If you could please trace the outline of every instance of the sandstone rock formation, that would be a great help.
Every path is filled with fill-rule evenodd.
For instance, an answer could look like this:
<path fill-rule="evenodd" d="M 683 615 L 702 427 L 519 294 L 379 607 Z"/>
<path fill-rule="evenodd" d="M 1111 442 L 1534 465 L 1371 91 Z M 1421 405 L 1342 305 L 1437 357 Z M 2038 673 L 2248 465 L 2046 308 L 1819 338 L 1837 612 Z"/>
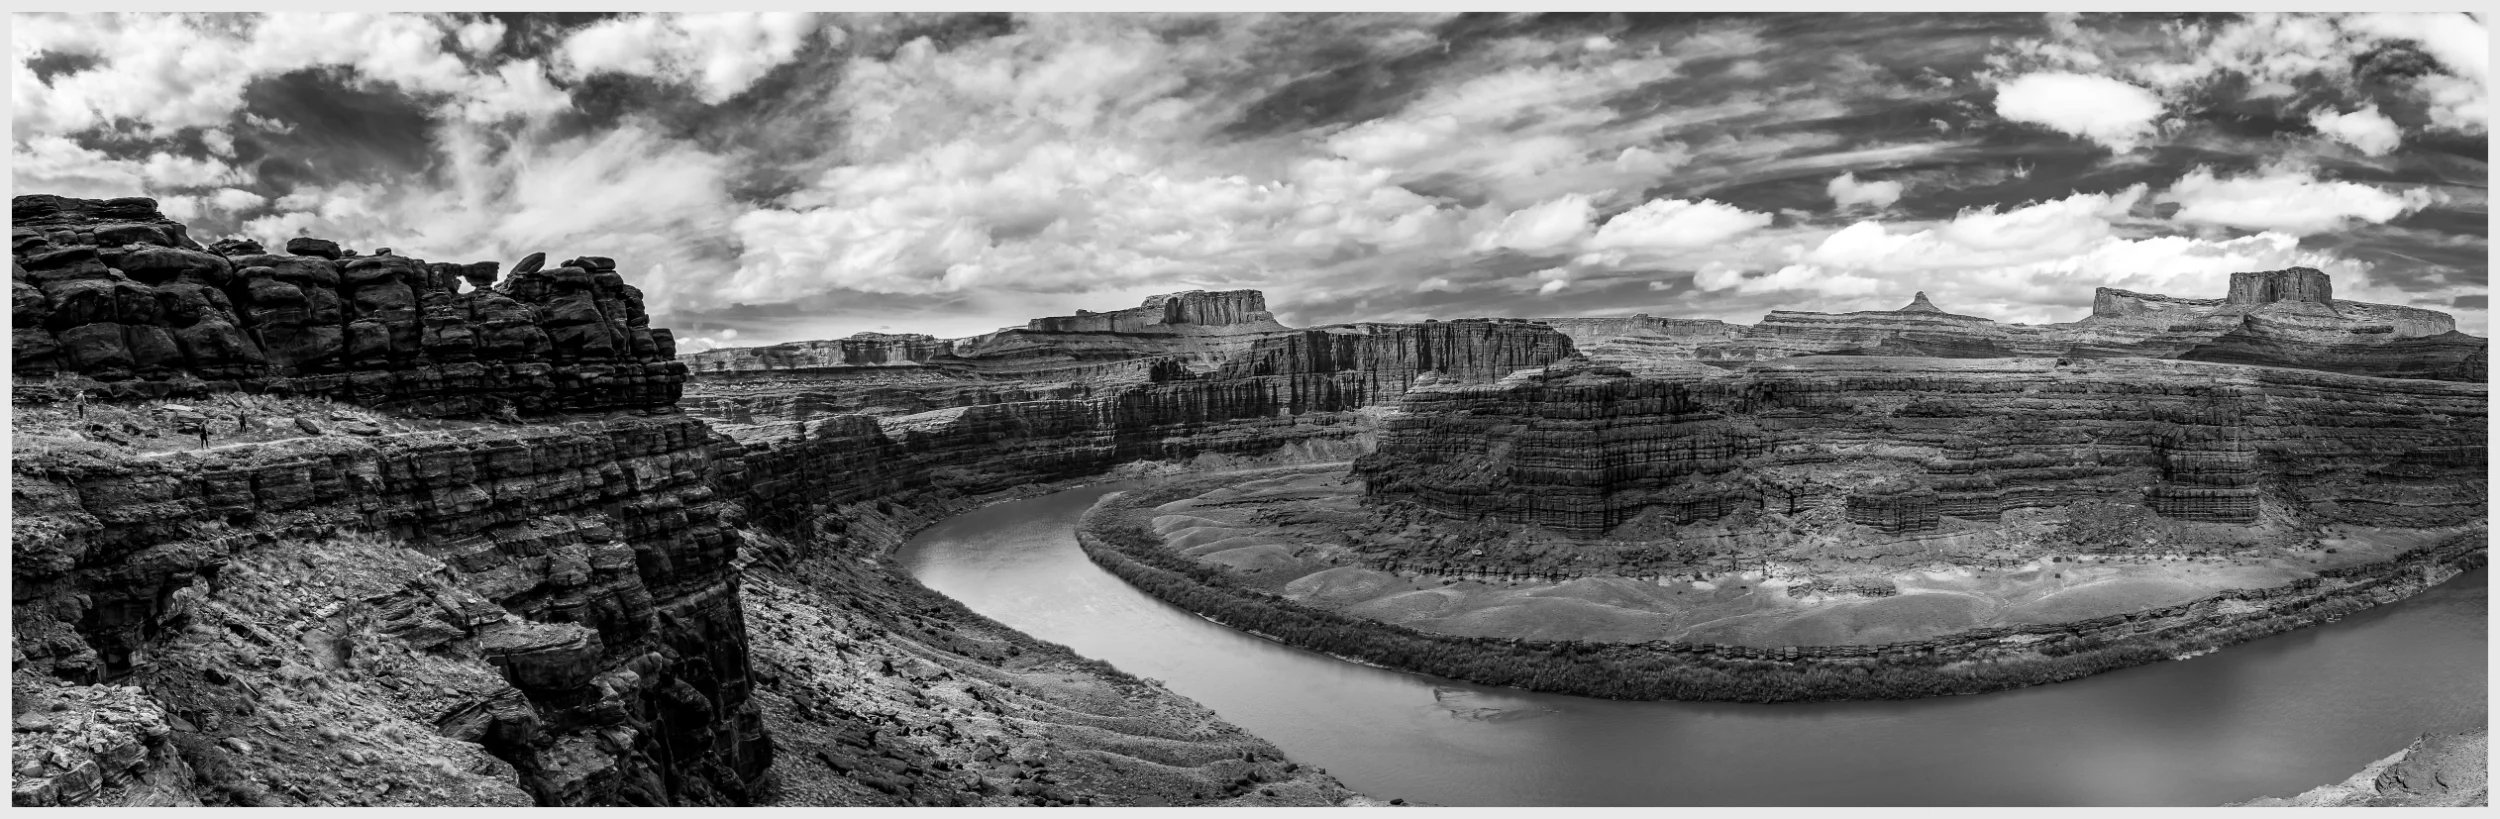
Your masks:
<path fill-rule="evenodd" d="M 353 633 L 357 616 L 369 617 L 410 649 L 480 656 L 504 681 L 444 698 L 439 716 L 447 735 L 480 742 L 517 772 L 523 790 L 541 804 L 727 804 L 749 801 L 771 756 L 748 690 L 746 640 L 731 557 L 735 542 L 718 520 L 707 429 L 679 417 L 379 437 L 321 436 L 168 457 L 129 456 L 100 445 L 21 446 L 15 454 L 13 614 L 20 625 L 17 672 L 90 685 L 213 672 L 223 658 L 193 659 L 181 623 L 220 616 L 217 597 L 192 598 L 259 554 L 309 566 L 338 540 L 390 533 L 399 544 L 335 564 L 310 589 L 362 576 L 375 560 L 408 559 L 414 575 L 372 578 L 373 588 L 303 604 L 329 610 L 305 622 L 306 633 Z M 200 727 L 224 692 L 154 682 L 142 685 L 166 711 Z M 280 647 L 313 638 L 282 634 Z"/>
<path fill-rule="evenodd" d="M 659 407 L 675 401 L 683 378 L 668 331 L 650 329 L 639 291 L 623 282 L 607 259 L 584 259 L 552 270 L 518 269 L 496 289 L 477 286 L 493 278 L 494 264 L 447 265 L 385 254 L 345 257 L 335 242 L 298 237 L 283 254 L 269 254 L 252 242 L 224 242 L 205 250 L 145 199 L 85 200 L 31 194 L 13 199 L 13 361 L 19 378 L 57 373 L 82 378 L 78 387 L 104 396 L 163 397 L 223 389 L 331 397 L 425 415 L 476 415 L 510 404 L 523 411 Z"/>
<path fill-rule="evenodd" d="M 1681 522 L 1712 518 L 1743 508 L 1787 507 L 1846 490 L 1851 519 L 1894 533 L 1933 527 L 1937 515 L 1992 521 L 2008 509 L 2061 506 L 2097 497 L 2147 506 L 2161 515 L 2189 520 L 2252 521 L 2268 496 L 2330 521 L 2446 526 L 2483 515 L 2486 395 L 2482 385 L 2143 359 L 2091 361 L 1805 357 L 1755 365 L 1725 379 L 1647 379 L 1608 367 L 1559 366 L 1494 384 L 1422 384 L 1413 389 L 1383 425 L 1378 450 L 1355 467 L 1378 496 L 1408 499 L 1452 517 L 1490 519 L 1594 536 L 1653 508 Z M 1846 462 L 1907 481 L 1845 489 L 1783 478 L 1781 467 Z"/>
<path fill-rule="evenodd" d="M 2488 340 L 2455 332 L 2453 317 L 2435 311 L 2333 299 L 2330 277 L 2312 268 L 2233 273 L 2223 299 L 2191 299 L 2098 288 L 2091 316 L 2071 324 L 2021 325 L 1946 312 L 1919 293 L 1903 309 L 1835 314 L 1773 310 L 1757 325 L 1745 327 L 1653 319 L 1542 319 L 1570 336 L 1595 361 L 1637 371 L 1663 371 L 1672 362 L 1699 362 L 1727 367 L 1790 356 L 1843 354 L 1979 358 L 2012 357 L 2083 358 L 2150 357 L 2311 369 L 2364 375 L 2483 382 Z"/>
<path fill-rule="evenodd" d="M 94 201 L 38 196 L 17 198 L 17 438 L 12 509 L 16 804 L 495 805 L 747 804 L 791 795 L 838 804 L 1073 804 L 1143 799 L 1226 804 L 1331 804 L 1352 794 L 1174 694 L 951 607 L 890 569 L 861 566 L 934 517 L 963 509 L 975 493 L 1092 472 L 1164 446 L 1155 436 L 1187 428 L 1191 407 L 1246 416 L 1264 411 L 1180 384 L 1147 398 L 1156 361 L 1127 361 L 1131 392 L 904 421 L 888 429 L 869 417 L 748 428 L 744 443 L 674 409 L 685 370 L 612 259 L 525 257 L 497 284 L 498 264 L 439 264 L 298 238 L 280 255 L 241 239 L 202 248 L 144 199 Z M 741 551 L 756 545 L 772 561 L 764 613 L 841 608 L 803 631 L 776 624 L 759 681 Z M 965 713 L 929 706 L 930 675 L 893 664 L 932 661 L 989 681 L 972 694 L 1007 731 L 972 745 Z M 862 685 L 803 653 L 881 655 L 892 684 Z M 1177 322 L 1256 322 L 1238 304 L 1156 301 Z M 893 727 L 901 713 L 939 726 L 928 738 Z M 807 756 L 777 757 L 768 721 Z M 1143 765 L 1131 794 L 1098 787 Z M 1055 452 L 1067 435 L 1098 437 L 1101 447 Z M 865 343 L 910 358 L 914 337 Z M 1255 446 L 1237 431 L 1206 446 Z M 955 642 L 979 631 L 990 649 Z"/>
<path fill-rule="evenodd" d="M 980 480 L 966 480 L 965 491 L 995 491 L 1027 482 L 1087 474 L 1131 461 L 1183 459 L 1206 453 L 1253 453 L 1314 440 L 1346 440 L 1362 432 L 1356 413 L 1392 401 L 1420 377 L 1484 383 L 1573 355 L 1571 341 L 1548 327 L 1518 319 L 1476 319 L 1408 324 L 1365 323 L 1294 330 L 1275 325 L 1255 292 L 1161 296 L 1126 314 L 1152 313 L 1170 324 L 1131 323 L 1118 332 L 1099 322 L 1041 323 L 953 341 L 901 336 L 910 365 L 899 366 L 852 343 L 897 338 L 855 339 L 692 354 L 697 380 L 686 407 L 734 430 L 744 425 L 800 425 L 788 434 L 802 441 L 830 435 L 854 449 L 878 448 L 866 440 L 881 435 L 921 463 L 980 463 Z M 1202 331 L 1211 317 L 1233 320 L 1220 332 Z"/>
<path fill-rule="evenodd" d="M 1193 291 L 1149 297 L 1140 307 L 1108 313 L 1079 312 L 1077 316 L 1036 318 L 1025 329 L 1043 333 L 1076 333 L 1091 332 L 1168 334 L 1192 334 L 1258 332 L 1284 329 L 1267 312 L 1263 293 L 1253 290 L 1213 292 Z"/>
<path fill-rule="evenodd" d="M 2321 786 L 2290 798 L 2261 798 L 2229 807 L 2489 807 L 2488 778 L 2489 741 L 2486 728 L 2459 733 L 2428 734 L 2418 738 L 2396 753 L 2373 762 L 2342 782 Z"/>

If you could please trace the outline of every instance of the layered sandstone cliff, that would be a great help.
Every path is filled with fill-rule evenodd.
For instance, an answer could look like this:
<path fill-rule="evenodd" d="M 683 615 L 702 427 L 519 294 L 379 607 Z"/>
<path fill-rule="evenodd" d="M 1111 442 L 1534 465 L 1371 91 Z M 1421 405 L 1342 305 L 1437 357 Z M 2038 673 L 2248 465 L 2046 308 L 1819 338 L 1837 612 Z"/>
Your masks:
<path fill-rule="evenodd" d="M 1254 412 L 1215 393 L 1056 392 L 992 380 L 930 399 L 896 383 L 869 387 L 901 415 L 981 404 L 971 418 L 925 417 L 887 427 L 860 415 L 809 424 L 806 400 L 774 404 L 733 438 L 674 408 L 685 371 L 609 259 L 587 256 L 548 270 L 534 254 L 498 285 L 495 264 L 437 265 L 300 238 L 282 256 L 236 240 L 202 248 L 146 201 L 19 197 L 13 609 L 17 805 L 515 805 L 1335 803 L 1353 795 L 1177 695 L 984 620 L 873 562 L 912 530 L 989 492 L 1084 475 L 1185 444 L 1193 414 Z M 888 336 L 832 345 L 844 367 L 936 357 L 926 337 Z M 1163 314 L 1190 322 L 1256 321 L 1229 307 L 1162 301 Z M 1149 389 L 1159 357 L 1123 364 L 1130 388 Z M 1098 448 L 1054 451 L 1068 434 L 1100 437 Z"/>
<path fill-rule="evenodd" d="M 905 367 L 925 364 L 950 355 L 952 343 L 922 334 L 859 333 L 847 338 L 824 341 L 811 341 L 750 348 L 734 348 L 691 354 L 683 358 L 693 372 L 710 373 L 858 367 Z"/>
<path fill-rule="evenodd" d="M 639 295 L 604 257 L 584 257 L 548 270 L 535 254 L 496 284 L 497 264 L 444 265 L 299 237 L 280 255 L 231 239 L 203 248 L 144 199 L 85 200 L 23 195 L 14 200 L 13 610 L 17 685 L 33 698 L 111 704 L 114 713 L 165 726 L 129 751 L 82 761 L 74 739 L 19 725 L 19 803 L 68 804 L 124 798 L 239 804 L 741 804 L 760 794 L 771 753 L 747 681 L 748 656 L 729 533 L 720 523 L 708 429 L 671 409 L 683 377 L 665 330 L 651 330 Z M 590 414 L 590 421 L 518 423 L 555 409 Z M 508 423 L 429 419 L 489 414 Z"/>
<path fill-rule="evenodd" d="M 771 365 L 793 346 L 697 354 L 698 378 L 684 405 L 740 434 L 754 426 L 762 436 L 856 435 L 872 428 L 924 461 L 976 464 L 978 492 L 1096 472 L 1125 462 L 1264 452 L 1288 445 L 1344 441 L 1365 431 L 1357 413 L 1392 401 L 1420 376 L 1483 383 L 1574 355 L 1570 339 L 1545 325 L 1518 319 L 1475 319 L 1407 324 L 1365 323 L 1294 330 L 1273 324 L 1255 290 L 1216 294 L 1188 293 L 1150 299 L 1142 310 L 1188 328 L 1223 319 L 1234 333 L 1120 331 L 1052 321 L 944 343 L 950 351 L 922 359 L 917 370 L 839 366 L 778 368 Z"/>
<path fill-rule="evenodd" d="M 1378 497 L 1405 499 L 1460 519 L 1484 518 L 1594 536 L 1653 508 L 1678 521 L 1702 520 L 1749 508 L 1792 508 L 1835 493 L 1848 499 L 1851 519 L 1894 533 L 1935 528 L 1941 516 L 1990 521 L 2010 509 L 2113 499 L 2188 520 L 2252 522 L 2267 498 L 2330 521 L 2446 526 L 2483 515 L 2486 395 L 2482 385 L 2141 359 L 2076 362 L 2030 359 L 1953 360 L 1870 357 L 1806 357 L 1759 364 L 1718 379 L 1651 379 L 1604 367 L 1559 367 L 1494 384 L 1419 384 L 1383 424 L 1378 449 L 1355 467 Z M 1847 487 L 1813 478 L 1843 468 L 1895 480 Z"/>
<path fill-rule="evenodd" d="M 349 754 L 318 732 L 341 712 L 362 714 L 390 732 L 423 731 L 482 745 L 493 760 L 476 786 L 510 781 L 522 804 L 735 804 L 751 800 L 771 754 L 748 690 L 746 636 L 731 559 L 735 542 L 718 522 L 707 429 L 674 415 L 515 427 L 473 425 L 396 434 L 307 436 L 184 453 L 20 434 L 13 456 L 13 614 L 19 632 L 17 672 L 76 685 L 134 685 L 179 728 L 163 763 L 239 771 L 223 801 L 286 804 L 425 802 L 421 793 L 356 793 L 353 781 L 287 781 L 289 769 L 321 769 L 325 752 L 366 760 L 348 769 L 387 782 L 389 766 L 421 767 L 425 745 L 381 743 Z M 264 701 L 246 689 L 318 676 L 330 695 L 300 703 Z M 233 599 L 231 584 L 275 572 L 295 574 L 277 598 Z M 63 805 L 94 793 L 54 792 Z"/>
<path fill-rule="evenodd" d="M 1572 338 L 1594 361 L 1638 371 L 1673 372 L 1675 362 L 1697 362 L 1728 367 L 1791 356 L 1847 354 L 1965 358 L 2030 357 L 2063 358 L 2167 358 L 2308 369 L 2364 375 L 2479 382 L 2485 379 L 2488 340 L 2455 332 L 2453 316 L 2425 309 L 2333 299 L 2330 277 L 2311 268 L 2233 273 L 2223 299 L 2193 299 L 2097 288 L 2092 314 L 2077 323 L 2040 325 L 2004 324 L 1985 318 L 1948 312 L 1919 292 L 1903 309 L 1836 314 L 1772 310 L 1759 325 L 1740 327 L 1654 319 L 1543 319 Z"/>
<path fill-rule="evenodd" d="M 145 199 L 85 200 L 33 194 L 13 199 L 13 359 L 17 378 L 58 373 L 93 380 L 90 390 L 105 396 L 152 397 L 199 394 L 213 389 L 323 396 L 428 415 L 478 414 L 509 405 L 521 411 L 655 407 L 673 403 L 684 379 L 669 331 L 650 329 L 639 290 L 625 284 L 612 259 L 585 256 L 550 269 L 534 254 L 497 284 L 498 263 L 429 263 L 387 252 L 350 256 L 327 240 L 293 239 L 284 253 L 269 253 L 249 241 L 226 241 L 203 249 Z"/>
<path fill-rule="evenodd" d="M 1218 291 L 1193 291 L 1149 297 L 1140 307 L 1108 313 L 1079 312 L 1077 316 L 1034 318 L 1025 329 L 1040 333 L 1089 333 L 1214 334 L 1270 331 L 1284 329 L 1266 309 L 1264 294 L 1255 290 Z"/>

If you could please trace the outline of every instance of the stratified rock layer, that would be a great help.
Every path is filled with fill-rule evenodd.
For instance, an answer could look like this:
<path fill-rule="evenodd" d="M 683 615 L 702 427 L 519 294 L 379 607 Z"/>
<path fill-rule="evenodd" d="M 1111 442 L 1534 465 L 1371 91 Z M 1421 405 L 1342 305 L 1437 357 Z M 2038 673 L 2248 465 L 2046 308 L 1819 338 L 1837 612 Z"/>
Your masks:
<path fill-rule="evenodd" d="M 2168 358 L 2308 369 L 2374 376 L 2484 382 L 2488 340 L 2456 332 L 2453 317 L 2432 310 L 2333 299 L 2330 277 L 2312 268 L 2232 273 L 2225 299 L 2193 299 L 2098 288 L 2091 316 L 2072 324 L 2020 325 L 1948 312 L 1919 293 L 1903 309 L 1836 314 L 1775 310 L 1751 328 L 1673 319 L 1542 319 L 1570 336 L 1595 361 L 1640 372 L 1668 371 L 1674 362 L 1694 362 L 1727 366 L 1794 356 L 1842 354 L 1960 358 L 2035 357 L 2060 358 Z"/>
<path fill-rule="evenodd" d="M 2062 506 L 2091 498 L 2143 504 L 2167 518 L 2251 522 L 2269 492 L 2327 520 L 2384 525 L 2451 525 L 2483 514 L 2486 394 L 2481 385 L 2138 359 L 2082 362 L 1822 357 L 1759 365 L 1717 379 L 1643 379 L 1613 368 L 1560 367 L 1495 384 L 1419 384 L 1383 426 L 1377 450 L 1355 466 L 1377 496 L 1408 499 L 1452 517 L 1528 524 L 1594 536 L 1653 508 L 1680 522 L 1846 494 L 1852 519 L 1892 533 L 1932 528 L 1937 515 L 1991 520 L 2010 508 Z M 1883 465 L 1913 484 L 1842 487 L 1792 480 L 1780 467 L 1844 462 Z"/>
<path fill-rule="evenodd" d="M 306 562 L 340 539 L 387 537 L 399 545 L 330 568 L 336 581 L 374 568 L 360 564 L 405 554 L 427 587 L 348 593 L 323 613 L 335 620 L 372 606 L 406 648 L 481 657 L 504 682 L 449 694 L 441 704 L 444 733 L 488 745 L 539 804 L 731 804 L 749 801 L 771 754 L 749 691 L 745 631 L 731 559 L 736 543 L 717 519 L 710 432 L 692 418 L 673 416 L 375 437 L 325 436 L 171 456 L 128 455 L 102 445 L 27 444 L 13 453 L 13 616 L 19 627 L 17 674 L 39 674 L 73 683 L 161 680 L 191 642 L 180 624 L 207 616 L 194 597 L 231 564 L 294 542 Z M 213 697 L 185 686 L 146 682 L 156 701 L 199 726 Z"/>
<path fill-rule="evenodd" d="M 1281 333 L 1251 294 L 1186 294 L 1147 303 L 1175 332 L 1004 333 L 976 344 L 973 357 L 1010 372 L 1109 373 L 1108 389 L 956 383 L 928 398 L 889 388 L 877 394 L 913 407 L 885 423 L 859 415 L 809 422 L 810 400 L 772 401 L 741 443 L 672 408 L 684 370 L 609 258 L 522 258 L 498 286 L 499 264 L 439 265 L 298 237 L 278 256 L 245 239 L 201 248 L 146 201 L 20 197 L 13 587 L 16 703 L 55 715 L 13 726 L 19 805 L 743 805 L 787 796 L 833 804 L 1336 804 L 1353 794 L 1172 692 L 979 618 L 871 561 L 936 516 L 968 509 L 978 494 L 1089 474 L 1151 454 L 1268 446 L 1295 435 L 1346 437 L 1340 429 L 1275 417 L 1263 390 L 1373 395 L 1424 369 L 1453 366 L 1448 333 L 1396 334 L 1336 352 L 1367 361 L 1407 361 L 1405 375 L 1323 391 L 1281 373 L 1209 389 L 1185 361 Z M 812 372 L 952 356 L 957 345 L 920 336 L 859 337 L 779 365 Z M 775 617 L 767 663 L 753 661 L 749 613 Z M 759 556 L 776 564 L 757 582 L 769 601 L 746 603 L 742 567 Z M 806 757 L 778 762 L 768 720 Z M 1168 349 L 1121 338 L 1207 339 L 1196 348 Z M 931 723 L 925 736 L 891 727 L 901 717 Z"/>
<path fill-rule="evenodd" d="M 459 284 L 492 281 L 494 263 L 442 264 L 387 254 L 342 257 L 336 243 L 298 238 L 286 254 L 268 254 L 252 242 L 224 242 L 204 250 L 146 199 L 84 200 L 34 194 L 13 199 L 13 364 L 18 378 L 64 373 L 96 382 L 78 387 L 103 396 L 162 397 L 225 389 L 328 397 L 426 415 L 472 415 L 510 407 L 523 411 L 659 407 L 675 402 L 684 376 L 669 331 L 651 329 L 637 288 L 625 284 L 609 259 L 588 256 L 551 269 L 518 269 L 498 287 L 459 292 Z"/>
<path fill-rule="evenodd" d="M 1187 334 L 1257 332 L 1285 329 L 1267 312 L 1263 293 L 1253 290 L 1212 292 L 1194 291 L 1150 297 L 1140 307 L 1109 313 L 1080 312 L 1077 316 L 1037 318 L 1028 323 L 1026 330 L 1045 333 L 1080 333 L 1085 332 Z"/>

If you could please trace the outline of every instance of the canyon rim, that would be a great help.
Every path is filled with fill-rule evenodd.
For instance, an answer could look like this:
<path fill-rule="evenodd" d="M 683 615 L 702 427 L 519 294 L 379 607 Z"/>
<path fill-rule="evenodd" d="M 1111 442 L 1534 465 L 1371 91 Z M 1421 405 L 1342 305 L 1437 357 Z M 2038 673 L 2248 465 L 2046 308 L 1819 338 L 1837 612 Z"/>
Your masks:
<path fill-rule="evenodd" d="M 2468 805 L 2487 805 L 2487 54 L 2486 18 L 2467 14 L 1354 14 L 16 14 L 11 395 L 11 789 L 16 807 L 345 806 Z M 1895 741 L 1969 768 L 1904 790 L 1891 760 L 1812 747 L 1818 730 L 1861 752 Z M 1587 762 L 1580 744 L 1630 766 L 1717 772 L 1657 783 Z"/>

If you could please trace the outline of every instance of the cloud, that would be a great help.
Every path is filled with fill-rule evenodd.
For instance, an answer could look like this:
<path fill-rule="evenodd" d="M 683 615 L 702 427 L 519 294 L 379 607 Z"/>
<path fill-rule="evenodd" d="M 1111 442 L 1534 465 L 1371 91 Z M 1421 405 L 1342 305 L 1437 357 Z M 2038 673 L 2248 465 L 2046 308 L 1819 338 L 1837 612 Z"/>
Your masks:
<path fill-rule="evenodd" d="M 2088 139 L 2125 154 L 2152 136 L 2165 107 L 2160 98 L 2148 90 L 2108 77 L 2062 72 L 2047 72 L 2022 75 L 1999 85 L 1994 111 L 2008 120 L 2044 126 L 2061 133 Z"/>
<path fill-rule="evenodd" d="M 2393 120 L 2381 114 L 2374 104 L 2352 112 L 2339 114 L 2330 109 L 2322 108 L 2312 113 L 2309 121 L 2315 130 L 2338 141 L 2351 146 L 2370 156 L 2383 156 L 2395 150 L 2401 142 L 2400 128 Z"/>
<path fill-rule="evenodd" d="M 1697 289 L 1733 295 L 1775 295 L 1790 309 L 1840 310 L 1891 309 L 1920 289 L 1947 311 L 2019 322 L 2073 321 L 2088 308 L 2093 287 L 2108 287 L 2195 297 L 2218 295 L 2230 272 L 2304 265 L 2327 270 L 2341 282 L 2358 281 L 2366 267 L 2328 252 L 2303 249 L 2298 235 L 2272 231 L 2230 239 L 2131 235 L 2120 227 L 2149 192 L 2141 185 L 2113 194 L 2080 194 L 2008 210 L 1980 209 L 1937 223 L 1893 224 L 1872 219 L 1791 244 L 1792 249 L 1763 248 L 1749 258 L 1705 264 L 1693 278 Z"/>
<path fill-rule="evenodd" d="M 2257 13 L 2197 22 L 2162 21 L 2114 15 L 2063 19 L 2046 38 L 2021 38 L 1991 59 L 2000 71 L 2058 71 L 2117 78 L 2159 90 L 2173 102 L 2201 106 L 2230 101 L 2223 94 L 2287 107 L 2310 107 L 2321 98 L 2344 101 L 2346 107 L 2373 101 L 2406 110 L 2404 126 L 2438 128 L 2472 134 L 2486 133 L 2489 114 L 2489 32 L 2483 21 L 2466 13 L 2400 13 L 2354 14 Z M 2423 64 L 2403 55 L 2414 50 L 2430 58 Z"/>
<path fill-rule="evenodd" d="M 75 141 L 61 137 L 38 136 L 19 143 L 11 170 L 18 190 L 49 192 L 73 196 L 129 196 L 141 191 L 204 188 L 224 185 L 237 180 L 237 170 L 218 160 L 187 157 L 163 151 L 122 158 L 78 145 Z"/>
<path fill-rule="evenodd" d="M 2357 222 L 2382 223 L 2435 204 L 2441 197 L 2435 192 L 2417 188 L 2395 193 L 2367 184 L 2318 180 L 2311 171 L 2277 167 L 2254 174 L 2222 178 L 2209 168 L 2199 167 L 2173 184 L 2159 200 L 2180 204 L 2175 220 L 2253 230 L 2281 231 L 2298 235 L 2332 232 Z"/>
<path fill-rule="evenodd" d="M 1659 199 L 1617 215 L 1605 223 L 1588 243 L 1590 248 L 1600 250 L 1666 252 L 1694 249 L 1716 244 L 1770 224 L 1774 218 L 1769 214 L 1752 212 L 1711 200 L 1691 201 Z"/>
<path fill-rule="evenodd" d="M 1589 196 L 1574 194 L 1537 204 L 1508 214 L 1498 225 L 1480 235 L 1472 246 L 1479 251 L 1514 250 L 1532 254 L 1561 251 L 1574 247 L 1588 234 L 1595 212 Z"/>
<path fill-rule="evenodd" d="M 1540 296 L 1551 296 L 1569 287 L 1573 282 L 1571 271 L 1566 268 L 1550 268 L 1532 273 L 1530 278 L 1543 283 L 1535 291 Z"/>
<path fill-rule="evenodd" d="M 475 129 L 448 129 L 441 150 L 440 187 L 421 189 L 375 184 L 308 186 L 270 203 L 274 211 L 243 223 L 239 232 L 270 244 L 301 234 L 337 239 L 359 247 L 389 246 L 406 255 L 443 260 L 511 260 L 542 250 L 555 259 L 591 253 L 617 258 L 633 283 L 644 290 L 654 313 L 715 302 L 718 284 L 731 278 L 736 255 L 725 247 L 733 219 L 745 209 L 726 193 L 727 159 L 641 127 L 629 126 L 576 138 L 498 148 Z"/>
<path fill-rule="evenodd" d="M 814 13 L 715 13 L 711 14 L 641 14 L 599 22 L 571 33 L 559 49 L 564 76 L 576 79 L 599 73 L 619 73 L 693 85 L 704 102 L 718 104 L 744 91 L 769 70 L 792 59 L 821 24 Z M 825 34 L 839 43 L 842 36 L 840 29 L 828 28 Z"/>
<path fill-rule="evenodd" d="M 270 201 L 265 197 L 251 192 L 232 188 L 218 190 L 211 201 L 219 208 L 228 211 L 240 211 L 260 207 Z"/>
<path fill-rule="evenodd" d="M 461 118 L 473 123 L 488 123 L 506 119 L 540 116 L 570 110 L 574 107 L 570 95 L 550 82 L 537 59 L 527 59 L 506 63 L 490 76 L 480 78 L 460 105 Z"/>
<path fill-rule="evenodd" d="M 455 36 L 463 51 L 475 57 L 490 57 L 509 30 L 505 24 L 497 20 L 485 19 L 458 26 Z"/>
<path fill-rule="evenodd" d="M 1635 190 L 1692 160 L 1682 143 L 1656 138 L 1657 128 L 1647 123 L 1626 125 L 1606 103 L 1613 96 L 1674 77 L 1681 60 L 1657 54 L 1614 56 L 1609 48 L 1567 62 L 1505 66 L 1436 87 L 1394 113 L 1355 124 L 1327 137 L 1326 148 L 1345 159 L 1388 170 L 1399 184 L 1424 182 L 1509 209 L 1598 186 Z"/>
<path fill-rule="evenodd" d="M 1830 181 L 1826 187 L 1826 192 L 1833 200 L 1836 207 L 1845 208 L 1860 204 L 1871 205 L 1878 208 L 1889 207 L 1900 199 L 1904 192 L 1904 184 L 1897 181 L 1876 181 L 1862 182 L 1852 173 L 1845 173 Z"/>
<path fill-rule="evenodd" d="M 2446 32 L 2398 19 L 2256 16 L 2217 23 L 2149 24 L 2131 16 L 1978 18 L 1948 26 L 1915 14 L 1801 28 L 1752 19 L 1684 26 L 1448 15 L 634 15 L 585 23 L 468 15 L 25 15 L 14 18 L 15 182 L 19 190 L 159 197 L 196 235 L 306 233 L 451 261 L 538 252 L 616 256 L 653 311 L 692 343 L 768 343 L 885 328 L 978 333 L 1036 315 L 1133 304 L 1147 294 L 1194 288 L 1261 287 L 1288 322 L 1503 313 L 1505 303 L 1722 317 L 1776 307 L 1893 307 L 1923 288 L 1951 310 L 2018 317 L 2068 316 L 2098 276 L 2158 291 L 2163 270 L 2186 270 L 2171 293 L 2211 291 L 2197 276 L 2221 265 L 2308 261 L 2356 270 L 2344 255 L 2402 268 L 2390 300 L 2471 295 L 2455 213 L 2481 214 L 2480 182 L 2417 153 L 2443 147 L 2424 135 L 2465 114 L 2484 92 Z M 2225 77 L 2279 84 L 2258 104 L 2368 151 L 2380 124 L 2402 137 L 2369 165 L 2376 178 L 2443 185 L 2440 194 L 2316 181 L 2291 208 L 2255 205 L 2267 174 L 2191 178 L 2159 219 L 2147 188 L 2110 189 L 2177 178 L 2180 150 L 2136 150 L 2122 161 L 2062 159 L 2072 135 L 2123 151 L 2169 137 L 2211 148 Z M 2024 109 L 2039 76 L 2098 75 L 2157 101 L 2130 119 L 2104 109 Z M 350 119 L 268 104 L 270 81 L 344 89 L 402 124 L 380 135 Z M 2373 227 L 2380 201 L 2446 197 L 2437 216 Z M 2228 150 L 2314 154 L 2325 140 L 2243 140 Z M 2393 73 L 2351 78 L 2372 49 L 2396 55 Z M 1991 129 L 1992 103 L 2045 127 Z"/>
<path fill-rule="evenodd" d="M 480 115 L 545 111 L 551 90 L 534 62 L 523 61 L 480 72 L 442 47 L 449 42 L 476 43 L 485 31 L 445 15 L 325 13 L 255 15 L 20 15 L 13 17 L 13 48 L 22 68 L 13 75 L 13 125 L 17 134 L 67 134 L 128 122 L 149 136 L 167 136 L 186 128 L 218 128 L 230 125 L 244 109 L 247 88 L 254 80 L 312 68 L 339 67 L 357 88 L 391 87 L 457 111 L 466 108 Z M 98 60 L 93 67 L 40 80 L 21 65 L 38 53 L 86 54 Z"/>

